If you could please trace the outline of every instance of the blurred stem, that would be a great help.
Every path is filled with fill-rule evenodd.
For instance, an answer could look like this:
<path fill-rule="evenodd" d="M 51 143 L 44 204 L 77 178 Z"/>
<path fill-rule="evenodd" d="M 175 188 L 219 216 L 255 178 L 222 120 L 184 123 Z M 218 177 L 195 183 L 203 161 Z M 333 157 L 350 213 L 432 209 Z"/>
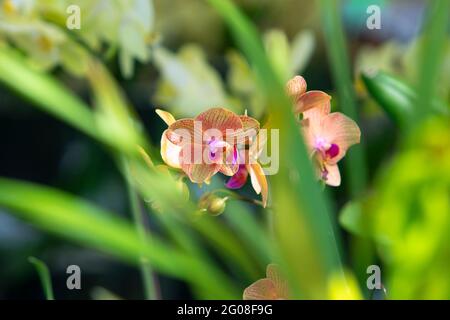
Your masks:
<path fill-rule="evenodd" d="M 124 162 L 126 179 L 127 183 L 128 195 L 134 223 L 137 232 L 142 243 L 146 242 L 148 238 L 148 232 L 145 227 L 143 214 L 139 203 L 139 199 L 136 191 L 133 186 L 132 181 L 129 165 L 125 160 Z M 143 282 L 146 300 L 154 300 L 158 299 L 159 291 L 157 287 L 157 281 L 154 275 L 153 270 L 148 261 L 143 255 L 139 262 L 141 275 Z"/>
<path fill-rule="evenodd" d="M 320 6 L 322 18 L 322 23 L 324 31 L 325 41 L 328 46 L 328 55 L 334 82 L 338 92 L 340 105 L 341 110 L 347 115 L 355 121 L 358 122 L 357 108 L 350 71 L 351 67 L 347 53 L 346 43 L 340 15 L 340 1 L 320 0 Z M 345 164 L 345 169 L 349 179 L 350 195 L 354 198 L 360 195 L 365 189 L 367 177 L 367 170 L 365 164 L 364 145 L 362 141 L 360 144 L 352 147 L 347 154 Z"/>

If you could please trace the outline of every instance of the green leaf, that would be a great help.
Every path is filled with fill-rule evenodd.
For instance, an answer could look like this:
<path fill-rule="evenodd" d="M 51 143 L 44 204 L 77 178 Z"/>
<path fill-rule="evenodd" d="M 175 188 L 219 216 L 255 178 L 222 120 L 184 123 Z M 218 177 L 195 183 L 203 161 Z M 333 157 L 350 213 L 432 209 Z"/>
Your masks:
<path fill-rule="evenodd" d="M 381 71 L 376 72 L 366 72 L 361 74 L 361 77 L 367 90 L 371 96 L 387 113 L 397 124 L 404 128 L 414 115 L 418 97 L 417 92 L 409 85 L 398 78 Z M 440 114 L 450 114 L 449 107 L 442 101 L 434 97 L 431 102 L 432 112 Z"/>
<path fill-rule="evenodd" d="M 358 122 L 358 116 L 356 100 L 352 82 L 350 62 L 347 51 L 345 36 L 340 15 L 340 1 L 334 1 L 320 0 L 320 7 L 322 18 L 322 22 L 329 60 L 334 82 L 339 96 L 340 108 L 347 116 Z M 344 162 L 346 174 L 349 178 L 349 187 L 351 195 L 355 197 L 361 194 L 365 189 L 367 177 L 367 170 L 365 163 L 364 140 L 361 143 L 351 148 L 347 154 Z"/>
<path fill-rule="evenodd" d="M 0 46 L 0 81 L 10 88 L 33 102 L 35 106 L 48 113 L 68 123 L 91 137 L 102 140 L 96 128 L 95 120 L 92 113 L 87 105 L 51 77 L 42 72 L 32 70 L 27 64 L 24 58 L 17 52 L 5 46 Z"/>
<path fill-rule="evenodd" d="M 53 291 L 51 278 L 50 273 L 48 268 L 44 262 L 34 257 L 29 257 L 28 259 L 30 263 L 32 263 L 35 267 L 40 279 L 42 286 L 44 290 L 45 294 L 47 300 L 54 300 L 54 295 Z"/>
<path fill-rule="evenodd" d="M 219 298 L 235 298 L 240 295 L 228 278 L 227 278 L 213 266 L 168 245 L 155 236 L 150 240 L 143 243 L 133 226 L 115 215 L 105 211 L 83 200 L 60 191 L 39 185 L 2 178 L 0 178 L 0 207 L 8 208 L 15 214 L 42 229 L 91 248 L 100 250 L 132 264 L 137 264 L 143 256 L 154 269 L 171 276 L 182 279 L 194 286 L 202 288 L 210 297 Z"/>
<path fill-rule="evenodd" d="M 282 264 L 290 281 L 291 288 L 296 297 L 324 298 L 326 294 L 326 284 L 331 274 L 335 272 L 342 274 L 341 264 L 339 252 L 340 242 L 335 233 L 335 225 L 329 212 L 329 205 L 328 200 L 318 186 L 306 148 L 291 110 L 291 102 L 285 94 L 282 81 L 272 67 L 266 54 L 259 35 L 256 29 L 231 1 L 227 0 L 208 0 L 223 17 L 229 26 L 237 42 L 240 46 L 254 69 L 261 91 L 267 95 L 269 111 L 271 112 L 271 128 L 278 128 L 280 136 L 279 170 L 277 174 L 270 177 L 273 197 L 277 205 L 277 209 L 273 219 L 276 232 L 276 240 L 281 253 Z"/>

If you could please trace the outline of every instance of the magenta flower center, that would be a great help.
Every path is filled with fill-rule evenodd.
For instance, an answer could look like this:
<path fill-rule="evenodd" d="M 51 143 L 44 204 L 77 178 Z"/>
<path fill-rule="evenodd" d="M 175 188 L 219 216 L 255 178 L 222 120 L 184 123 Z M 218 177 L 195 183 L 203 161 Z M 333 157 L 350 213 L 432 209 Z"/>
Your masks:
<path fill-rule="evenodd" d="M 332 158 L 336 157 L 339 153 L 339 146 L 336 144 L 331 144 L 330 148 L 326 151 L 326 155 L 330 158 Z"/>

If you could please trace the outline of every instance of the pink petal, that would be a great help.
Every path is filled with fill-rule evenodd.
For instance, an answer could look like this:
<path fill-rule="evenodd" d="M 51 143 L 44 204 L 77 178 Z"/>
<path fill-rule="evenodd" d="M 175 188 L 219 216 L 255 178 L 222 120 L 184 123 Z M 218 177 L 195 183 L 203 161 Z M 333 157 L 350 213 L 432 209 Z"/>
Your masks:
<path fill-rule="evenodd" d="M 358 126 L 353 120 L 341 113 L 337 112 L 330 114 L 323 119 L 321 136 L 331 144 L 336 144 L 339 148 L 339 152 L 336 156 L 331 159 L 332 163 L 336 163 L 338 161 L 343 157 L 350 146 L 359 143 L 361 134 L 360 130 Z"/>
<path fill-rule="evenodd" d="M 226 153 L 225 161 L 222 165 L 219 171 L 225 175 L 229 176 L 233 176 L 237 173 L 239 169 L 238 154 L 236 146 L 232 147 L 227 146 Z"/>
<path fill-rule="evenodd" d="M 205 150 L 209 151 L 205 146 L 197 144 L 183 144 L 180 154 L 180 162 L 181 168 L 186 174 L 192 182 L 197 183 L 202 183 L 208 180 L 215 174 L 219 171 L 221 165 L 213 162 L 209 163 L 205 160 L 204 154 Z"/>
<path fill-rule="evenodd" d="M 301 95 L 305 93 L 307 88 L 307 86 L 306 82 L 304 78 L 300 76 L 295 76 L 295 77 L 289 80 L 286 85 L 286 90 L 289 96 L 291 97 L 295 104 L 297 103 Z"/>
<path fill-rule="evenodd" d="M 313 150 L 315 142 L 314 142 L 316 137 L 321 137 L 323 129 L 323 123 L 326 117 L 330 111 L 330 104 L 329 102 L 314 108 L 308 110 L 303 113 L 303 119 L 301 123 L 302 129 L 304 136 L 306 142 L 310 152 Z"/>
<path fill-rule="evenodd" d="M 286 280 L 282 277 L 280 270 L 278 266 L 274 264 L 269 264 L 266 269 L 266 275 L 268 279 L 272 280 L 273 283 L 276 289 L 277 293 L 279 299 L 288 299 L 289 294 L 288 293 L 288 284 Z"/>
<path fill-rule="evenodd" d="M 341 178 L 338 166 L 337 164 L 325 164 L 325 169 L 327 173 L 326 176 L 326 180 L 324 180 L 327 185 L 334 186 L 339 186 L 341 183 Z"/>
<path fill-rule="evenodd" d="M 194 123 L 194 119 L 180 119 L 171 124 L 166 132 L 167 138 L 173 143 L 179 145 L 187 143 L 193 143 L 195 142 L 200 144 L 202 141 L 202 132 L 200 127 Z"/>
<path fill-rule="evenodd" d="M 276 289 L 273 283 L 270 279 L 260 279 L 245 289 L 243 295 L 243 300 L 276 300 L 279 298 L 277 294 Z"/>
<path fill-rule="evenodd" d="M 324 92 L 320 91 L 312 90 L 314 91 L 309 91 L 301 95 L 297 101 L 296 105 L 295 106 L 294 112 L 299 113 L 305 112 L 306 111 L 326 104 L 330 102 L 331 98 L 331 96 L 330 96 Z"/>

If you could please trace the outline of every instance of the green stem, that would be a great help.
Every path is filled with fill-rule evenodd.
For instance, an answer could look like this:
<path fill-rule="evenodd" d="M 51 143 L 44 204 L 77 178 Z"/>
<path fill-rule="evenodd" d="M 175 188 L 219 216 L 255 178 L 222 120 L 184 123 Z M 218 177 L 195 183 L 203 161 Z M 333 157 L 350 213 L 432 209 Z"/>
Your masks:
<path fill-rule="evenodd" d="M 50 273 L 48 268 L 44 262 L 34 257 L 29 257 L 28 259 L 30 263 L 32 263 L 35 267 L 37 271 L 47 300 L 54 300 L 54 295 L 53 291 L 51 278 Z"/>
<path fill-rule="evenodd" d="M 125 172 L 127 184 L 128 193 L 134 224 L 139 236 L 142 243 L 146 243 L 149 235 L 145 227 L 144 222 L 142 211 L 139 204 L 139 199 L 137 194 L 132 184 L 132 182 L 129 165 L 125 161 Z M 158 291 L 156 280 L 154 277 L 153 269 L 151 267 L 147 259 L 143 255 L 139 261 L 140 267 L 140 271 L 144 287 L 145 295 L 146 300 L 156 300 L 158 297 L 159 289 Z"/>

